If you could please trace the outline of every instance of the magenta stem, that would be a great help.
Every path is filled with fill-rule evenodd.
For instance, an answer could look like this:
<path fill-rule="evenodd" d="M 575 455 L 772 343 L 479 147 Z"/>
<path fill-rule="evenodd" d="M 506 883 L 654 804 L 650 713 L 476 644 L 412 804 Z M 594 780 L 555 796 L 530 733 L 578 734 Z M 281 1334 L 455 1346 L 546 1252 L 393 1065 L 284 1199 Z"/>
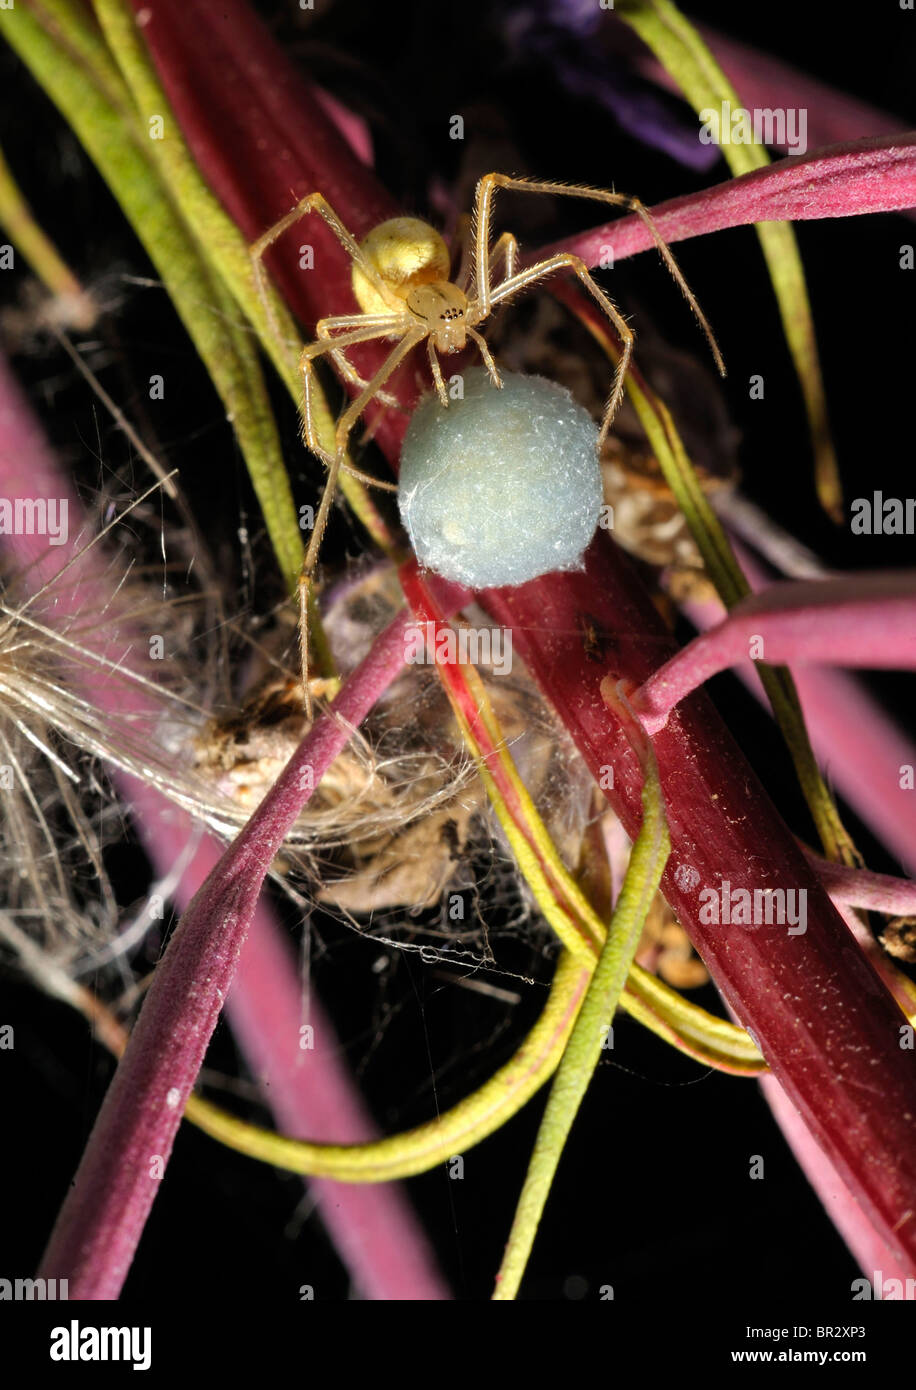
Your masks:
<path fill-rule="evenodd" d="M 303 1016 L 301 988 L 287 942 L 272 917 L 262 923 L 256 920 L 244 946 L 239 971 L 226 1003 L 231 1023 L 255 1077 L 262 1081 L 281 1132 L 289 1137 L 336 1144 L 359 1144 L 376 1137 L 377 1130 L 351 1081 L 336 1034 L 313 996 L 309 1004 L 307 1018 Z M 318 1203 L 319 1214 L 345 1264 L 353 1271 L 358 1295 L 372 1301 L 442 1301 L 451 1297 L 437 1269 L 436 1261 L 400 1183 L 346 1184 L 323 1178 L 309 1178 L 309 1190 Z M 306 1022 L 314 1027 L 314 1049 L 300 1048 L 300 1026 Z"/>
<path fill-rule="evenodd" d="M 632 697 L 633 708 L 652 735 L 664 727 L 674 706 L 713 676 L 752 657 L 772 664 L 803 665 L 833 664 L 860 667 L 902 669 L 916 667 L 916 572 L 857 574 L 833 580 L 780 583 L 740 601 L 722 622 L 694 639 L 654 673 Z"/>
<path fill-rule="evenodd" d="M 809 861 L 814 865 L 824 886 L 834 902 L 892 915 L 916 915 L 916 883 L 912 880 L 851 867 L 808 854 Z"/>
<path fill-rule="evenodd" d="M 868 138 L 785 159 L 701 191 L 668 200 L 653 207 L 652 216 L 662 237 L 670 243 L 738 226 L 767 221 L 797 221 L 906 210 L 916 204 L 916 133 L 908 133 Z M 573 252 L 594 268 L 611 252 L 615 262 L 652 247 L 654 241 L 644 223 L 635 214 L 538 249 L 524 258 L 526 263 L 563 251 Z"/>

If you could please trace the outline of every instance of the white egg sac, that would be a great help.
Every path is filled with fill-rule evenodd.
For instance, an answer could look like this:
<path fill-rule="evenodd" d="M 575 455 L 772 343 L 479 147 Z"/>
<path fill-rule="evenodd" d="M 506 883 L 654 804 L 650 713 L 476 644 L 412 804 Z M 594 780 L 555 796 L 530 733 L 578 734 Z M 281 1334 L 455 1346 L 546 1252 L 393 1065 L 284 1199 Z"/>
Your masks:
<path fill-rule="evenodd" d="M 472 368 L 463 374 L 464 396 L 443 406 L 435 393 L 424 399 L 412 417 L 401 452 L 399 510 L 420 564 L 440 575 L 474 589 L 517 585 L 552 571 L 577 568 L 598 524 L 602 502 L 602 482 L 597 456 L 598 426 L 565 388 L 541 377 L 502 372 L 503 389 L 496 389 L 484 368 Z"/>

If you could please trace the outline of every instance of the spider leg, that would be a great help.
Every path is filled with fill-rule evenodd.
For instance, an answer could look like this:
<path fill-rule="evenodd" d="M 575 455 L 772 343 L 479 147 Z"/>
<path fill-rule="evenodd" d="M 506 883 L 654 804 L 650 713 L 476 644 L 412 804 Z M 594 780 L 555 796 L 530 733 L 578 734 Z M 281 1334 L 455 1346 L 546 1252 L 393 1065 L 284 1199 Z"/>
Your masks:
<path fill-rule="evenodd" d="M 429 335 L 427 342 L 428 359 L 436 391 L 443 406 L 447 407 L 449 402 L 446 388 L 442 373 L 441 366 L 434 348 L 433 337 Z"/>
<path fill-rule="evenodd" d="M 311 718 L 312 710 L 309 677 L 308 611 L 312 582 L 346 450 L 349 433 L 359 416 L 406 356 L 425 337 L 425 330 L 412 325 L 359 395 L 352 401 L 338 421 L 335 433 L 335 452 L 333 456 L 322 450 L 321 457 L 329 460 L 328 475 L 298 581 L 300 610 L 300 656 L 303 696 L 307 717 Z M 312 368 L 311 358 L 329 350 L 329 343 L 312 344 L 313 351 L 307 359 L 308 347 L 303 354 L 304 377 L 307 381 Z M 364 331 L 356 329 L 340 338 L 354 340 L 353 335 Z"/>
<path fill-rule="evenodd" d="M 460 216 L 453 240 L 453 248 L 461 251 L 459 265 L 453 281 L 461 289 L 472 295 L 474 291 L 471 284 L 474 272 L 474 237 L 473 233 L 474 223 L 472 217 L 465 213 Z M 489 257 L 489 272 L 491 279 L 495 274 L 497 265 L 502 261 L 505 266 L 505 278 L 511 278 L 517 269 L 518 253 L 518 241 L 512 233 L 504 232 L 499 237 L 493 247 Z"/>
<path fill-rule="evenodd" d="M 347 358 L 343 348 L 336 345 L 337 330 L 350 330 L 356 328 L 384 328 L 391 325 L 393 315 L 354 314 L 333 316 L 319 320 L 316 326 L 316 338 L 320 341 L 335 341 L 335 346 L 329 347 L 328 351 L 341 375 L 348 383 L 362 389 L 367 385 L 367 381 L 361 377 Z M 376 398 L 388 407 L 399 408 L 399 402 L 388 393 L 379 392 Z M 343 470 L 357 477 L 364 476 L 345 463 Z"/>
<path fill-rule="evenodd" d="M 473 328 L 467 325 L 466 330 L 469 337 L 476 343 L 492 382 L 495 387 L 501 389 L 503 384 L 491 353 L 483 337 Z"/>
<path fill-rule="evenodd" d="M 362 313 L 357 314 L 328 316 L 319 320 L 316 325 L 316 337 L 326 338 L 340 330 L 347 330 L 355 328 L 366 328 L 383 326 L 390 323 L 393 318 L 402 316 L 393 314 L 377 315 Z"/>
<path fill-rule="evenodd" d="M 406 329 L 400 342 L 396 345 L 360 394 L 347 407 L 337 423 L 335 440 L 336 448 L 335 461 L 342 459 L 346 451 L 347 441 L 351 429 L 366 406 L 376 395 L 403 359 L 428 333 L 427 327 L 418 325 L 414 319 L 406 316 L 400 322 Z"/>
<path fill-rule="evenodd" d="M 308 447 L 330 467 L 333 456 L 321 443 L 315 421 L 312 400 L 312 387 L 313 359 L 325 354 L 333 355 L 341 352 L 346 347 L 402 332 L 414 322 L 403 316 L 392 315 L 386 318 L 379 317 L 375 322 L 367 326 L 353 327 L 345 332 L 328 336 L 328 325 L 334 321 L 323 320 L 317 327 L 318 339 L 303 349 L 299 359 L 299 368 L 303 377 L 303 431 Z"/>
<path fill-rule="evenodd" d="M 328 354 L 333 360 L 342 377 L 350 384 L 362 390 L 369 384 L 366 379 L 362 377 L 348 360 L 342 348 L 333 347 L 328 349 Z M 399 406 L 397 399 L 387 392 L 379 391 L 376 395 L 376 399 L 387 406 L 394 408 Z"/>
<path fill-rule="evenodd" d="M 476 268 L 478 300 L 482 318 L 488 314 L 494 296 L 486 274 L 494 195 L 497 188 L 563 196 L 571 196 L 629 209 L 639 216 L 649 231 L 664 261 L 694 313 L 709 342 L 718 370 L 725 376 L 725 366 L 720 349 L 710 326 L 670 249 L 661 234 L 650 212 L 640 200 L 631 196 L 585 186 L 521 179 L 495 173 L 482 177 L 477 186 L 474 223 L 476 230 L 474 258 Z"/>
<path fill-rule="evenodd" d="M 452 281 L 460 288 L 466 289 L 468 284 L 472 268 L 471 253 L 473 241 L 472 234 L 472 220 L 470 214 L 462 213 L 459 218 L 452 239 L 452 248 L 453 256 L 460 250 L 460 257 L 457 270 Z"/>
<path fill-rule="evenodd" d="M 322 336 L 304 349 L 299 360 L 299 367 L 303 375 L 303 435 L 308 446 L 329 469 L 334 456 L 321 445 L 312 405 L 312 360 L 323 354 L 330 355 L 345 375 L 364 390 L 368 384 L 360 378 L 343 353 L 346 347 L 404 331 L 412 321 L 401 316 L 351 316 L 358 321 L 364 317 L 373 319 L 373 325 L 353 329 L 332 337 Z M 367 485 L 393 492 L 397 490 L 397 485 L 378 479 L 346 461 L 340 466 L 343 471 Z M 326 335 L 329 327 L 339 326 L 340 320 L 328 319 L 319 322 L 317 329 Z M 380 392 L 378 397 L 386 403 L 399 404 L 386 393 Z"/>
<path fill-rule="evenodd" d="M 511 232 L 504 232 L 497 239 L 489 255 L 488 268 L 488 274 L 491 291 L 493 287 L 493 280 L 498 265 L 501 261 L 505 266 L 504 279 L 512 279 L 517 271 L 518 258 L 519 252 L 517 239 Z"/>
<path fill-rule="evenodd" d="M 576 275 L 612 323 L 622 342 L 623 351 L 616 369 L 611 392 L 605 410 L 599 434 L 598 448 L 603 444 L 620 403 L 626 374 L 633 351 L 634 335 L 621 313 L 592 277 L 584 260 L 569 253 L 558 254 L 523 270 L 511 279 L 503 282 L 491 295 L 491 304 L 496 305 L 521 290 L 559 271 L 570 270 Z"/>
<path fill-rule="evenodd" d="M 351 464 L 343 461 L 340 471 L 358 480 L 366 485 L 377 489 L 396 493 L 399 485 L 378 478 L 365 472 Z M 364 438 L 364 443 L 372 438 L 376 425 Z"/>
<path fill-rule="evenodd" d="M 390 302 L 390 293 L 376 268 L 362 250 L 359 244 L 321 193 L 316 192 L 307 196 L 263 233 L 249 248 L 249 253 L 255 285 L 273 332 L 279 341 L 281 337 L 267 290 L 267 278 L 263 260 L 264 255 L 274 242 L 299 220 L 313 212 L 319 215 L 341 243 L 352 260 L 380 293 L 385 302 Z"/>

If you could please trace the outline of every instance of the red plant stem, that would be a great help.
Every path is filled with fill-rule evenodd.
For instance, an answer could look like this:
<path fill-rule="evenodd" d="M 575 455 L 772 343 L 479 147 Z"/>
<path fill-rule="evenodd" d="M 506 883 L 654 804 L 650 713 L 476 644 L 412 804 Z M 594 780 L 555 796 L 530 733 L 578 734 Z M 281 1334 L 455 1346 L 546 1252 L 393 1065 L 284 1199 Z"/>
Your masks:
<path fill-rule="evenodd" d="M 916 1088 L 911 1063 L 897 1045 L 900 1013 L 864 959 L 791 836 L 704 694 L 689 697 L 655 741 L 674 846 L 663 889 L 731 1005 L 753 1034 L 817 1140 L 831 1157 L 872 1221 L 909 1267 L 916 1271 Z M 516 645 L 569 730 L 594 774 L 613 766 L 615 786 L 607 795 L 632 839 L 640 824 L 642 779 L 636 758 L 600 696 L 600 680 L 609 673 L 641 683 L 675 648 L 642 584 L 604 532 L 599 532 L 581 573 L 557 574 L 484 597 L 492 616 L 512 629 Z M 794 203 L 800 215 L 836 215 L 885 206 L 903 196 L 896 184 L 913 178 L 916 156 L 912 141 L 886 146 L 879 141 L 768 171 L 671 205 L 662 234 L 691 235 L 731 220 L 758 220 L 774 213 L 766 180 L 796 180 Z M 229 167 L 239 153 L 233 134 L 240 121 L 262 121 L 266 99 L 237 44 L 229 64 L 215 75 L 210 34 L 248 33 L 251 21 L 240 0 L 222 0 L 218 14 L 208 14 L 206 52 L 181 45 L 177 31 L 178 0 L 147 0 L 156 56 L 174 99 L 176 71 L 187 88 L 179 117 L 206 176 L 215 183 L 220 172 L 234 181 L 236 197 L 244 201 L 246 173 Z M 702 921 L 700 891 L 724 881 L 751 890 L 774 886 L 808 893 L 808 931 L 793 938 L 775 927 L 719 927 Z M 293 166 L 315 188 L 340 187 L 341 168 L 324 162 L 319 145 L 327 133 L 310 128 L 311 147 L 298 165 L 289 141 L 304 121 L 293 93 L 276 123 L 276 140 L 257 154 L 262 177 L 273 182 L 272 202 L 286 195 Z M 336 299 L 332 279 L 292 275 L 290 305 L 304 318 L 344 311 L 349 299 Z M 218 170 L 198 136 L 199 127 L 220 130 L 227 121 Z M 193 91 L 208 73 L 226 92 L 213 91 L 214 110 L 199 111 Z M 354 227 L 365 221 L 357 192 L 348 204 L 338 196 L 338 212 Z M 581 637 L 584 619 L 597 634 L 603 656 L 597 663 Z M 274 47 L 269 67 L 275 92 L 288 60 Z M 346 150 L 352 173 L 365 177 L 370 202 L 376 185 Z M 809 186 L 819 169 L 824 176 L 823 198 Z M 618 231 L 615 223 L 613 246 L 622 255 Z M 339 258 L 341 278 L 348 273 L 343 252 Z M 186 7 L 199 13 L 201 0 Z"/>
<path fill-rule="evenodd" d="M 283 58 L 278 62 L 278 48 L 255 12 L 234 0 L 216 16 L 205 0 L 157 0 L 157 4 L 141 7 L 143 36 L 164 72 L 171 97 L 174 92 L 186 110 L 194 110 L 203 122 L 195 128 L 195 141 L 206 141 L 208 178 L 221 187 L 239 187 L 239 179 L 260 190 L 265 204 L 258 212 L 249 198 L 234 197 L 242 226 L 258 236 L 274 217 L 288 211 L 292 199 L 316 190 L 301 181 L 316 167 L 325 170 L 321 189 L 332 206 L 346 208 L 350 228 L 359 238 L 398 208 L 372 171 L 354 156 L 350 143 L 326 114 L 325 99 Z M 320 243 L 339 250 L 335 236 L 316 219 L 316 232 L 323 232 Z M 330 263 L 321 267 L 321 280 L 337 268 Z M 248 107 L 249 89 L 258 95 L 252 108 Z M 229 129 L 222 122 L 236 112 Z M 289 114 L 294 108 L 298 119 L 290 124 Z"/>
<path fill-rule="evenodd" d="M 774 665 L 835 665 L 898 669 L 916 666 L 916 572 L 859 574 L 836 580 L 784 582 L 738 602 L 723 621 L 693 640 L 653 674 L 633 696 L 633 707 L 650 733 L 658 732 L 680 700 L 718 673 L 742 662 L 750 653 Z"/>
<path fill-rule="evenodd" d="M 916 1271 L 916 1098 L 911 1061 L 898 1045 L 902 1015 L 870 966 L 865 962 L 812 870 L 703 693 L 685 699 L 655 739 L 673 849 L 662 890 L 736 1014 L 757 1039 L 771 1067 L 813 1133 L 898 1259 Z M 513 629 L 515 645 L 568 727 L 595 777 L 613 768 L 614 787 L 605 793 L 632 839 L 639 828 L 641 775 L 626 738 L 599 695 L 603 673 L 639 682 L 673 651 L 672 639 L 626 561 L 601 532 L 587 555 L 585 573 L 544 579 L 482 597 L 490 614 Z M 725 880 L 736 890 L 804 889 L 807 894 L 807 931 L 794 938 L 776 927 L 727 925 L 703 919 L 701 891 L 720 888 Z M 595 663 L 580 634 L 584 615 L 604 648 L 602 662 Z"/>

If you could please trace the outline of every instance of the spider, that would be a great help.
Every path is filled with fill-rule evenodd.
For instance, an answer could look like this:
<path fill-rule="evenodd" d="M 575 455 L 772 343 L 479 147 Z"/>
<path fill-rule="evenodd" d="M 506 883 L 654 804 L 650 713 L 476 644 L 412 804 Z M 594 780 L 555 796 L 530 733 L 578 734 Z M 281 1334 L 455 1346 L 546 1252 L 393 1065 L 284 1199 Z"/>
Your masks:
<path fill-rule="evenodd" d="M 397 486 L 366 476 L 345 462 L 349 437 L 359 417 L 374 399 L 392 407 L 398 404 L 384 389 L 385 383 L 413 349 L 425 341 L 434 387 L 444 408 L 450 403 L 438 356 L 461 352 L 470 340 L 477 347 L 494 387 L 502 387 L 499 372 L 479 328 L 495 308 L 528 287 L 561 271 L 575 274 L 612 324 L 623 346 L 598 435 L 599 451 L 606 438 L 620 402 L 635 336 L 621 313 L 591 275 L 583 259 L 563 251 L 519 270 L 517 239 L 504 231 L 491 247 L 492 212 L 496 189 L 576 197 L 629 209 L 641 218 L 708 338 L 720 374 L 725 375 L 724 363 L 712 330 L 647 208 L 636 198 L 610 191 L 489 173 L 478 182 L 469 238 L 465 235 L 457 278 L 451 279 L 451 256 L 443 237 L 431 226 L 418 218 L 398 217 L 381 223 L 360 244 L 319 191 L 308 195 L 249 247 L 255 280 L 265 306 L 269 305 L 263 257 L 268 248 L 299 219 L 316 212 L 336 235 L 352 261 L 352 289 L 362 313 L 330 316 L 318 321 L 315 341 L 305 347 L 298 362 L 303 379 L 303 432 L 307 445 L 324 463 L 329 472 L 300 574 L 300 637 L 304 701 L 307 714 L 312 717 L 308 675 L 308 600 L 323 537 L 342 466 L 373 485 L 395 492 Z M 312 388 L 315 359 L 328 354 L 344 379 L 358 391 L 337 421 L 333 454 L 321 444 L 313 417 Z M 362 378 L 345 356 L 348 347 L 382 338 L 395 343 L 370 381 Z"/>

